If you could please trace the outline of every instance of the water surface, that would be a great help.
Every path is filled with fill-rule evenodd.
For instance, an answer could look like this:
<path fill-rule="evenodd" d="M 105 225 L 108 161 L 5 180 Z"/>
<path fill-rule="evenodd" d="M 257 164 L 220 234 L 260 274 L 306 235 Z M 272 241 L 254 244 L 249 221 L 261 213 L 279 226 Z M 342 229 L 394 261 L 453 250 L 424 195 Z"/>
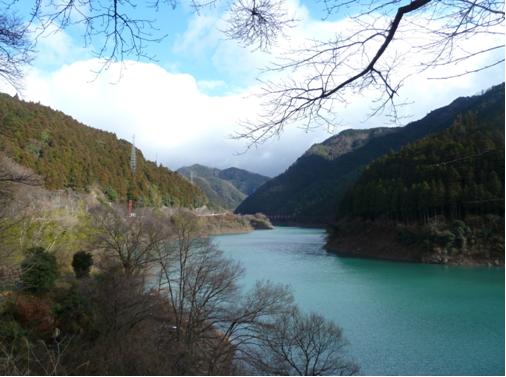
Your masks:
<path fill-rule="evenodd" d="M 391 262 L 338 257 L 323 250 L 324 230 L 287 227 L 279 227 L 274 230 L 258 231 L 246 234 L 217 236 L 215 240 L 226 255 L 242 262 L 246 270 L 243 283 L 248 287 L 261 278 L 292 285 L 297 304 L 304 310 L 319 312 L 342 327 L 350 344 L 349 351 L 353 359 L 360 365 L 362 375 L 504 375 L 504 269 L 480 267 L 453 267 Z"/>

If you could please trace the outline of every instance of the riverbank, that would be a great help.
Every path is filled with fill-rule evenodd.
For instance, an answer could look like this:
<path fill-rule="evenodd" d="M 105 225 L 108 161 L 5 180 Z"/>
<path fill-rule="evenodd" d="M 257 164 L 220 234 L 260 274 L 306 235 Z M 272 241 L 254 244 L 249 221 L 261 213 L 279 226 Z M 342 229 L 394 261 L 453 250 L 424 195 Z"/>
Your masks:
<path fill-rule="evenodd" d="M 211 216 L 199 216 L 199 220 L 201 221 L 203 228 L 206 233 L 212 235 L 248 233 L 257 230 L 273 229 L 274 227 L 266 216 L 262 214 L 248 215 L 238 215 L 226 212 L 228 213 L 218 214 Z"/>
<path fill-rule="evenodd" d="M 496 216 L 470 217 L 465 221 L 458 220 L 447 222 L 440 219 L 427 224 L 402 224 L 386 221 L 345 220 L 333 225 L 328 232 L 325 248 L 330 252 L 343 256 L 435 264 L 478 266 L 504 266 L 504 218 Z"/>
<path fill-rule="evenodd" d="M 306 222 L 295 220 L 271 220 L 273 225 L 275 226 L 290 227 L 295 227 L 313 229 L 324 229 L 328 226 L 328 222 L 322 221 L 318 221 Z"/>

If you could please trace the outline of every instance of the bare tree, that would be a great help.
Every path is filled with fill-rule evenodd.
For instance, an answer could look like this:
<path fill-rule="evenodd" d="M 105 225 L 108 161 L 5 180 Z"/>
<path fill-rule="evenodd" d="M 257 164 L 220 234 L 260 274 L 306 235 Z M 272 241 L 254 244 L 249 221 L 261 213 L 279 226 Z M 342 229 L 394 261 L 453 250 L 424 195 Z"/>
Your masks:
<path fill-rule="evenodd" d="M 258 121 L 246 122 L 245 127 L 237 136 L 255 144 L 281 133 L 286 125 L 296 123 L 310 127 L 333 124 L 342 104 L 353 94 L 374 92 L 370 117 L 384 111 L 398 121 L 399 92 L 408 76 L 433 68 L 455 67 L 454 72 L 432 78 L 445 79 L 478 72 L 503 63 L 504 0 L 461 0 L 447 1 L 425 0 L 323 0 L 328 16 L 348 17 L 354 24 L 345 24 L 333 39 L 316 41 L 280 60 L 270 71 L 289 73 L 289 78 L 265 82 L 263 95 L 265 107 Z M 162 9 L 174 8 L 179 3 L 175 0 L 156 0 L 152 2 L 125 0 L 67 0 L 46 2 L 34 1 L 30 23 L 39 27 L 41 33 L 53 27 L 63 29 L 76 24 L 83 25 L 84 45 L 95 47 L 95 53 L 103 62 L 102 69 L 128 58 L 154 58 L 149 52 L 149 45 L 161 41 L 166 36 L 158 31 L 163 19 Z M 236 0 L 230 3 L 225 34 L 247 46 L 255 46 L 266 49 L 295 21 L 285 9 L 285 0 Z M 20 79 L 22 65 L 29 62 L 29 46 L 26 41 L 26 28 L 21 28 L 19 19 L 5 17 L 0 20 L 0 30 L 4 26 L 4 59 L 0 61 L 0 69 L 12 80 Z M 217 0 L 191 0 L 194 10 L 217 3 Z M 8 14 L 16 0 L 6 1 L 3 14 Z M 483 44 L 482 36 L 495 36 L 492 42 Z M 470 67 L 464 67 L 465 62 L 477 62 Z M 476 61 L 482 57 L 488 57 L 482 61 Z M 140 18 L 133 14 L 144 14 Z"/>
<path fill-rule="evenodd" d="M 17 0 L 7 0 L 0 3 L 0 77 L 19 91 L 24 68 L 32 62 L 38 39 L 42 36 L 55 31 L 55 29 L 64 30 L 74 25 L 81 25 L 83 45 L 91 48 L 93 52 L 102 62 L 97 74 L 108 68 L 112 63 L 121 62 L 129 58 L 153 60 L 157 57 L 148 50 L 151 44 L 160 42 L 168 36 L 160 31 L 163 21 L 163 11 L 173 9 L 179 4 L 179 0 L 155 0 L 150 2 L 131 0 L 80 0 L 46 1 L 34 0 L 30 14 L 22 18 L 16 15 Z M 293 22 L 286 15 L 282 5 L 282 0 L 278 0 L 274 3 L 269 0 L 239 0 L 230 7 L 230 26 L 226 32 L 231 37 L 245 41 L 253 41 L 263 48 L 268 47 L 287 24 Z M 190 4 L 195 12 L 219 2 L 218 0 L 191 0 Z"/>
<path fill-rule="evenodd" d="M 178 237 L 164 249 L 160 250 L 159 258 L 160 266 L 159 284 L 161 296 L 167 296 L 169 303 L 168 317 L 165 321 L 168 327 L 172 329 L 173 339 L 184 346 L 190 365 L 186 364 L 181 373 L 220 374 L 232 372 L 233 368 L 242 366 L 244 371 L 283 373 L 291 373 L 295 369 L 287 369 L 286 364 L 308 363 L 307 372 L 312 373 L 335 373 L 347 374 L 355 371 L 354 366 L 344 360 L 342 349 L 345 345 L 339 328 L 316 314 L 306 318 L 295 308 L 290 290 L 285 286 L 264 281 L 258 283 L 243 295 L 238 284 L 244 270 L 238 263 L 226 258 L 209 240 L 200 234 L 194 216 L 188 213 L 178 213 L 173 220 L 174 232 Z M 276 359 L 266 359 L 273 351 L 273 336 L 284 336 L 294 349 L 299 346 L 298 342 L 306 342 L 299 353 L 292 352 L 293 359 L 283 360 L 283 370 Z M 291 337 L 287 338 L 287 331 L 282 329 L 283 324 L 290 327 Z M 265 369 L 269 362 L 273 363 L 270 370 Z M 301 359 L 303 352 L 307 352 L 306 359 Z"/>
<path fill-rule="evenodd" d="M 343 356 L 347 344 L 339 327 L 315 313 L 303 314 L 296 307 L 289 312 L 277 317 L 274 323 L 257 331 L 255 347 L 250 349 L 249 357 L 245 360 L 252 366 L 255 374 L 282 375 L 353 375 L 358 373 L 358 367 Z"/>
<path fill-rule="evenodd" d="M 27 30 L 22 20 L 7 9 L 3 9 L 3 11 L 0 15 L 0 78 L 4 80 L 17 89 L 21 89 L 21 80 L 23 76 L 23 68 L 32 61 L 33 54 L 32 43 L 29 38 Z"/>
<path fill-rule="evenodd" d="M 203 360 L 207 359 L 210 354 L 208 345 L 204 340 L 217 335 L 216 323 L 227 316 L 228 309 L 239 297 L 239 289 L 237 281 L 242 272 L 242 268 L 238 264 L 225 259 L 220 251 L 210 242 L 208 238 L 202 237 L 196 217 L 189 213 L 181 211 L 173 216 L 173 225 L 176 237 L 172 242 L 161 247 L 158 255 L 160 264 L 159 285 L 161 294 L 168 297 L 170 315 L 168 319 L 168 324 L 173 330 L 175 340 L 183 345 L 191 360 L 200 360 L 200 363 L 194 365 L 193 373 L 204 373 L 208 365 L 203 365 Z M 220 341 L 215 341 L 214 346 L 218 345 Z"/>
<path fill-rule="evenodd" d="M 137 211 L 137 216 L 129 217 L 124 207 L 112 206 L 103 205 L 91 210 L 93 224 L 96 230 L 94 242 L 95 247 L 103 252 L 104 258 L 112 264 L 119 263 L 127 277 L 143 275 L 157 260 L 157 253 L 168 241 L 171 235 L 168 225 L 169 219 L 148 209 Z"/>
<path fill-rule="evenodd" d="M 0 154 L 0 286 L 9 285 L 11 281 L 11 277 L 16 276 L 14 272 L 11 257 L 15 250 L 12 246 L 14 242 L 11 238 L 9 232 L 26 219 L 24 211 L 26 204 L 16 200 L 15 199 L 16 190 L 21 186 L 36 186 L 40 185 L 40 178 L 31 171 L 17 164 L 10 159 Z"/>
<path fill-rule="evenodd" d="M 401 103 L 398 94 L 406 79 L 410 76 L 435 68 L 452 68 L 452 73 L 436 75 L 431 79 L 447 79 L 481 71 L 504 63 L 504 1 L 484 0 L 471 1 L 467 0 L 444 1 L 422 0 L 358 0 L 352 1 L 324 0 L 329 16 L 337 13 L 344 14 L 349 11 L 349 22 L 344 24 L 333 39 L 326 41 L 314 41 L 308 46 L 287 55 L 267 72 L 285 73 L 285 78 L 263 82 L 264 111 L 259 120 L 247 121 L 237 137 L 247 139 L 253 144 L 260 143 L 282 132 L 286 125 L 295 123 L 308 128 L 318 126 L 335 124 L 336 116 L 352 95 L 365 94 L 372 96 L 369 117 L 384 112 L 395 120 L 399 119 L 397 108 Z M 236 33 L 251 43 L 254 36 L 244 33 Z M 242 21 L 234 20 L 237 25 L 246 25 L 249 18 L 243 17 Z M 471 64 L 471 68 L 465 68 L 466 63 Z M 476 59 L 485 58 L 483 63 Z M 489 36 L 489 41 L 482 39 Z"/>
<path fill-rule="evenodd" d="M 9 158 L 0 154 L 0 200 L 3 206 L 5 205 L 5 201 L 12 199 L 12 192 L 16 185 L 23 185 L 36 186 L 40 185 L 40 177 L 39 177 L 31 171 L 17 164 Z"/>
<path fill-rule="evenodd" d="M 87 295 L 92 297 L 98 309 L 99 318 L 97 321 L 97 326 L 101 334 L 107 337 L 114 337 L 123 335 L 145 320 L 149 319 L 156 310 L 159 304 L 158 299 L 149 288 L 144 280 L 141 276 L 128 276 L 122 271 L 114 266 L 102 267 L 101 274 L 96 284 L 92 287 L 97 289 L 93 292 L 86 292 Z"/>
<path fill-rule="evenodd" d="M 247 46 L 256 46 L 261 49 L 269 49 L 286 28 L 294 25 L 295 20 L 289 16 L 284 6 L 284 2 L 280 0 L 237 0 L 228 12 L 227 28 L 224 32 L 229 38 L 240 41 Z"/>

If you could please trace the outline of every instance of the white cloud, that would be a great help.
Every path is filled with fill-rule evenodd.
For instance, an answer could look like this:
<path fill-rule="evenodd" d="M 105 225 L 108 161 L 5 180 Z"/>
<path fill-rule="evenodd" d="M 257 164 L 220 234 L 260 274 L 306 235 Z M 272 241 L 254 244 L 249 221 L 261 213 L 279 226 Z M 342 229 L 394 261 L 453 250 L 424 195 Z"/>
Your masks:
<path fill-rule="evenodd" d="M 126 62 L 122 68 L 120 64 L 114 64 L 98 78 L 93 72 L 102 63 L 97 60 L 86 60 L 67 65 L 49 74 L 34 70 L 27 78 L 24 97 L 29 100 L 36 101 L 60 110 L 91 126 L 117 133 L 118 137 L 130 140 L 135 133 L 137 145 L 145 152 L 147 158 L 154 159 L 156 154 L 159 161 L 173 168 L 198 162 L 220 167 L 240 166 L 270 174 L 277 173 L 291 161 L 282 160 L 272 148 L 293 159 L 305 149 L 307 142 L 300 137 L 296 140 L 288 135 L 280 141 L 274 141 L 242 155 L 246 145 L 229 137 L 235 132 L 238 120 L 243 116 L 253 116 L 256 110 L 255 101 L 241 94 L 215 97 L 204 94 L 195 78 L 187 74 L 173 74 L 154 64 Z M 121 80 L 115 81 L 121 69 Z"/>

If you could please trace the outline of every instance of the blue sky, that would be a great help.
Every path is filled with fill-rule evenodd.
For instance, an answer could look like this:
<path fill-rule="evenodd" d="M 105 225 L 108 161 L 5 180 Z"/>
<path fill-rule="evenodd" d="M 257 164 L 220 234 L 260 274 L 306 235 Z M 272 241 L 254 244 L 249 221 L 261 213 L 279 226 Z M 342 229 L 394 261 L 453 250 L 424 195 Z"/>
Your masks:
<path fill-rule="evenodd" d="M 298 0 L 286 0 L 287 11 L 299 20 L 296 26 L 270 50 L 266 52 L 243 47 L 234 41 L 227 40 L 219 30 L 223 28 L 226 9 L 220 6 L 205 9 L 197 15 L 184 3 L 174 8 L 162 7 L 158 14 L 139 6 L 132 15 L 151 18 L 156 16 L 159 35 L 168 34 L 162 42 L 151 44 L 147 52 L 157 56 L 156 62 L 143 59 L 114 64 L 98 77 L 93 73 L 102 63 L 93 57 L 93 48 L 83 46 L 82 24 L 46 34 L 39 39 L 37 59 L 27 71 L 22 97 L 61 110 L 88 125 L 114 132 L 121 138 L 130 139 L 135 133 L 137 144 L 148 158 L 157 160 L 172 169 L 196 163 L 223 168 L 235 166 L 272 176 L 280 173 L 315 142 L 319 142 L 344 129 L 394 125 L 381 115 L 368 119 L 366 115 L 371 105 L 371 98 L 366 95 L 349 97 L 347 105 L 336 105 L 336 126 L 330 131 L 320 127 L 309 131 L 292 125 L 279 137 L 246 151 L 247 143 L 231 139 L 243 117 L 254 118 L 262 109 L 255 94 L 260 88 L 258 80 L 262 70 L 292 48 L 304 45 L 308 40 L 316 38 L 323 40 L 334 38 L 337 33 L 346 32 L 350 26 L 350 21 L 344 13 L 324 20 L 325 13 L 321 2 Z M 429 80 L 429 73 L 417 75 L 409 79 L 400 93 L 401 98 L 413 104 L 401 110 L 408 120 L 416 120 L 435 108 L 446 105 L 458 96 L 474 94 L 504 80 L 504 66 L 500 65 L 490 70 L 452 80 Z M 29 7 L 31 0 L 17 3 L 22 7 Z M 2 85 L 0 89 L 12 93 L 12 88 Z M 26 14 L 26 9 L 20 9 L 20 14 Z M 284 79 L 273 75 L 268 78 Z"/>

